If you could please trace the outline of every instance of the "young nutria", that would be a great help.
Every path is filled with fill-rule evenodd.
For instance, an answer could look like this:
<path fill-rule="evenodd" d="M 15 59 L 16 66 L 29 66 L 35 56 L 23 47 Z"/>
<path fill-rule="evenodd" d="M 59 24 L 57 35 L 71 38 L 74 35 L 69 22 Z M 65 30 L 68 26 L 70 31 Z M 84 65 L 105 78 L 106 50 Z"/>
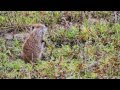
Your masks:
<path fill-rule="evenodd" d="M 32 25 L 32 27 L 33 31 L 28 35 L 28 39 L 27 37 L 24 43 L 22 49 L 22 53 L 21 54 L 22 60 L 23 58 L 25 62 L 31 62 L 32 60 L 32 62 L 36 61 L 36 60 L 41 58 L 42 56 L 42 54 L 44 50 L 44 45 L 45 43 L 43 41 L 44 38 L 47 30 L 47 27 L 45 25 L 41 24 L 36 24 Z"/>

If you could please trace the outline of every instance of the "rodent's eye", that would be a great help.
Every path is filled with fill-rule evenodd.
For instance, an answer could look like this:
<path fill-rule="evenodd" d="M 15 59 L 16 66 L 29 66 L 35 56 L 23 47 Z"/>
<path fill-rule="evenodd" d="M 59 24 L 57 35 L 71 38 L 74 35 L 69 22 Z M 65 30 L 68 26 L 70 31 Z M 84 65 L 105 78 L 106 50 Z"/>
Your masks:
<path fill-rule="evenodd" d="M 48 25 L 49 24 L 45 23 L 45 26 L 48 27 Z"/>
<path fill-rule="evenodd" d="M 34 29 L 34 26 L 31 26 L 32 30 Z"/>

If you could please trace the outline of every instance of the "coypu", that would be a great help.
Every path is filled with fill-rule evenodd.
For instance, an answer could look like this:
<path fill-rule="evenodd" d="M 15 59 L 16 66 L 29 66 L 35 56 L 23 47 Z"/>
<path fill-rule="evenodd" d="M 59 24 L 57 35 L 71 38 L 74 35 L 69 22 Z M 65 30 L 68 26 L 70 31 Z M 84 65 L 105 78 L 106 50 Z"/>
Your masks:
<path fill-rule="evenodd" d="M 34 62 L 38 59 L 41 59 L 42 57 L 42 55 L 44 51 L 44 46 L 45 44 L 44 39 L 47 29 L 47 27 L 45 25 L 41 24 L 33 24 L 32 27 L 33 30 L 32 31 L 28 36 L 25 41 L 22 47 L 21 58 L 24 59 L 25 62 L 32 62 L 30 61 Z"/>

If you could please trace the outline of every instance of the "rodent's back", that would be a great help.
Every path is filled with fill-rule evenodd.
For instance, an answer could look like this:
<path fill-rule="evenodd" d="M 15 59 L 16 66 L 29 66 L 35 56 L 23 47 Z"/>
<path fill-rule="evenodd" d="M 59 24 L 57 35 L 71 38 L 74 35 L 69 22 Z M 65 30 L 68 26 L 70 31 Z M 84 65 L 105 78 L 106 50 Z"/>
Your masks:
<path fill-rule="evenodd" d="M 39 59 L 39 56 L 42 51 L 41 50 L 43 49 L 41 49 L 43 37 L 43 31 L 40 30 L 42 30 L 46 27 L 41 26 L 36 28 L 35 26 L 35 28 L 31 33 L 26 40 L 23 45 L 23 55 L 22 55 L 24 60 L 28 62 L 31 61 L 35 61 L 38 57 Z"/>

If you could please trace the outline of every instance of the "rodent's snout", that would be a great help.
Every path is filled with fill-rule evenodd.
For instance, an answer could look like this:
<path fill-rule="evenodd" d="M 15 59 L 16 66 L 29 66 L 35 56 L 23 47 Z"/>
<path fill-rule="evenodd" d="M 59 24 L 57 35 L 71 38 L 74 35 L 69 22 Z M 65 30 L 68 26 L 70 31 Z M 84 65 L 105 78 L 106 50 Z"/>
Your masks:
<path fill-rule="evenodd" d="M 48 29 L 45 25 L 44 28 L 45 33 Z"/>

